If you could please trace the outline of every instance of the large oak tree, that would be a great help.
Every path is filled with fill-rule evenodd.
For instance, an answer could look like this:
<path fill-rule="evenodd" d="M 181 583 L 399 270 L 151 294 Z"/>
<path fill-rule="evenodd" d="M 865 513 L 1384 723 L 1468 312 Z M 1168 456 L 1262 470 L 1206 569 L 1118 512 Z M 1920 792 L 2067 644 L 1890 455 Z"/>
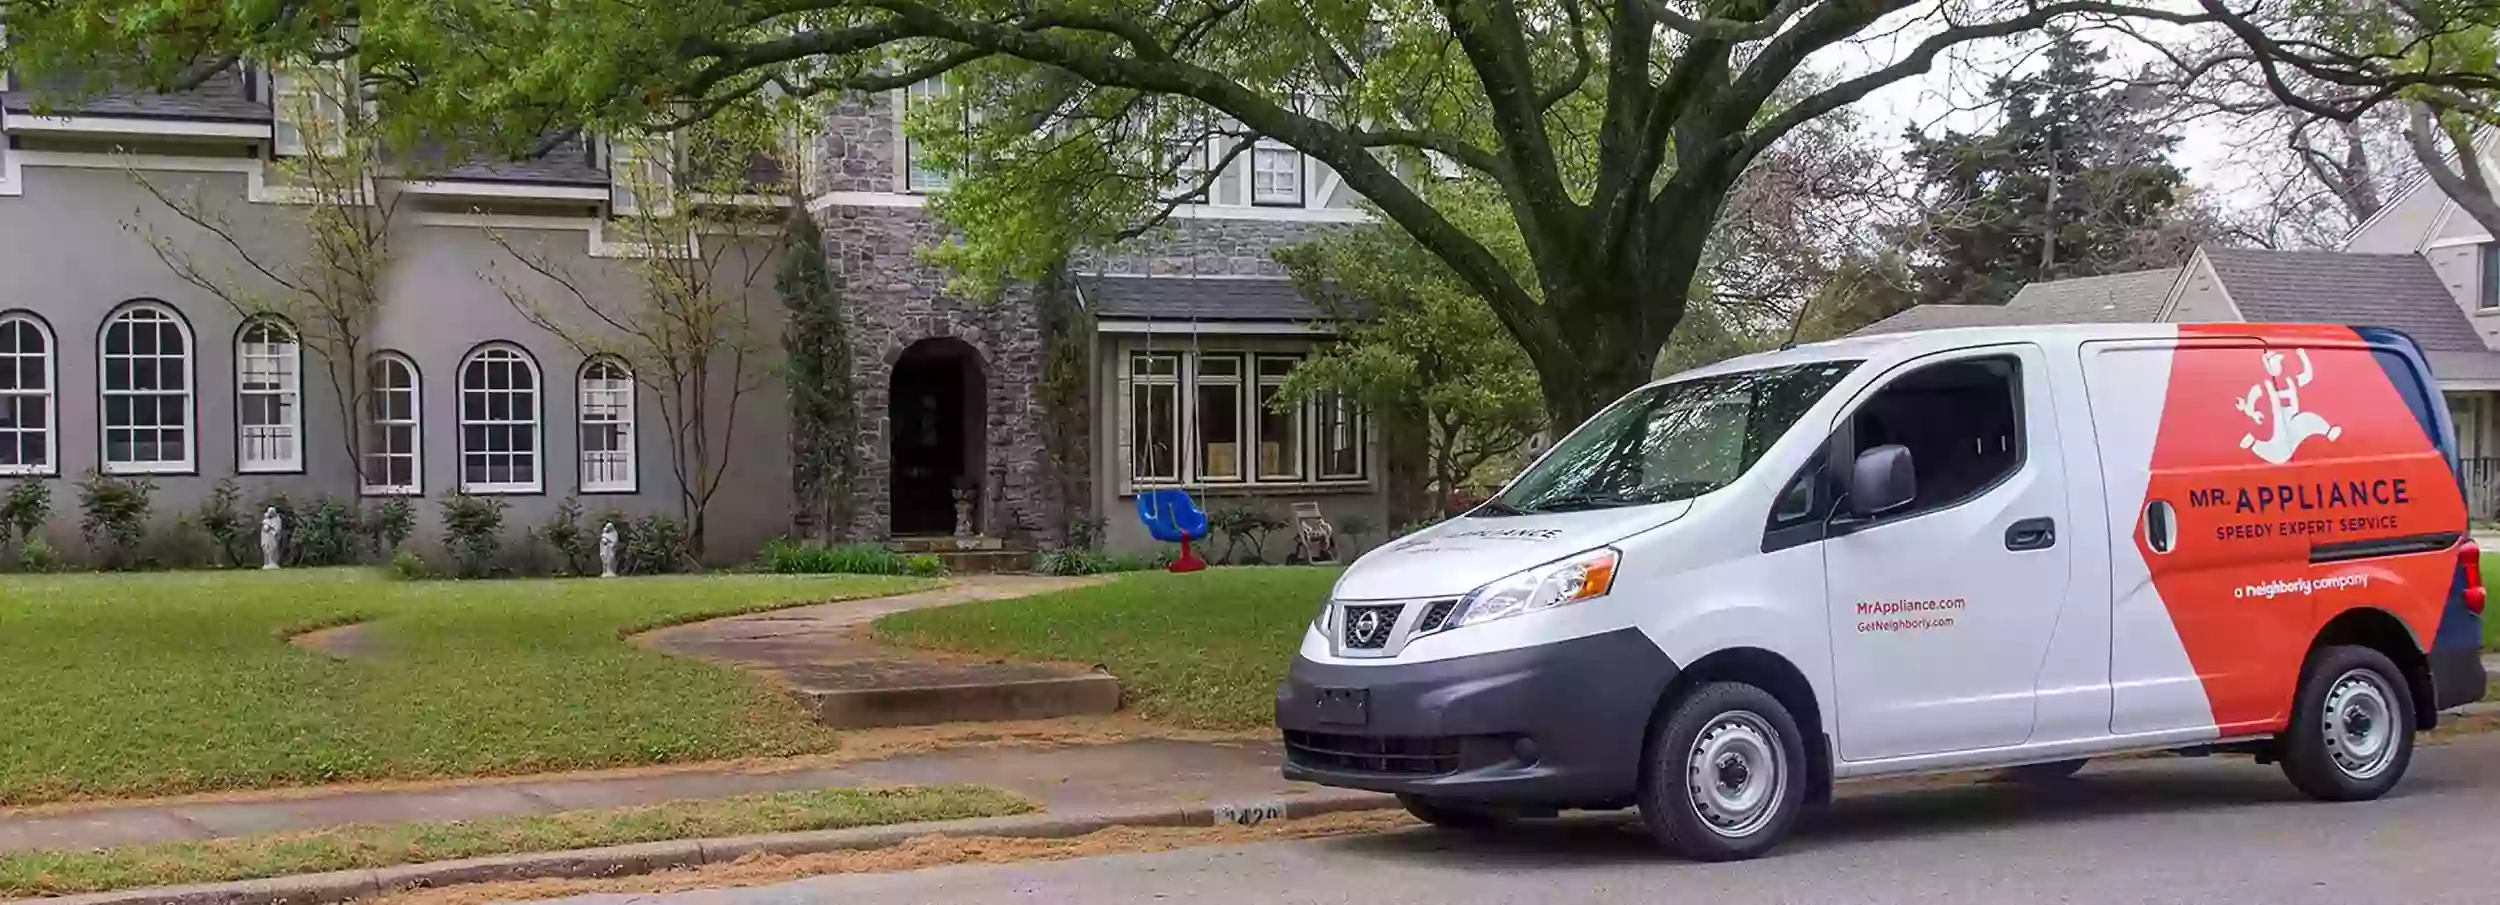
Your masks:
<path fill-rule="evenodd" d="M 953 152 L 967 173 L 940 209 L 966 236 L 950 253 L 977 280 L 1030 274 L 1049 257 L 1139 230 L 1192 193 L 1193 155 L 1173 152 L 1165 128 L 1199 123 L 1219 160 L 1242 154 L 1252 134 L 1283 142 L 1323 163 L 1484 297 L 1532 362 L 1553 419 L 1571 424 L 1647 376 L 1683 314 L 1710 234 L 1740 174 L 1786 134 L 1881 88 L 1928 71 L 1956 47 L 2084 20 L 2224 25 L 2254 58 L 2325 80 L 2403 91 L 2437 85 L 2469 98 L 2494 86 L 2492 76 L 2377 52 L 2325 54 L 2313 44 L 2278 41 L 2226 0 L 1394 0 L 573 0 L 11 0 L 2 12 L 17 64 L 38 71 L 117 59 L 158 85 L 180 86 L 243 60 L 320 53 L 323 39 L 352 24 L 355 56 L 387 112 L 410 129 L 485 134 L 514 144 L 576 127 L 668 126 L 751 96 L 892 90 L 955 72 L 974 118 L 933 105 L 967 127 Z M 1505 223 L 1471 223 L 1436 206 L 1410 182 L 1443 167 L 1499 196 Z M 1492 246 L 1516 238 L 1527 263 L 1511 266 Z M 1798 91 L 1821 68 L 1847 76 Z"/>

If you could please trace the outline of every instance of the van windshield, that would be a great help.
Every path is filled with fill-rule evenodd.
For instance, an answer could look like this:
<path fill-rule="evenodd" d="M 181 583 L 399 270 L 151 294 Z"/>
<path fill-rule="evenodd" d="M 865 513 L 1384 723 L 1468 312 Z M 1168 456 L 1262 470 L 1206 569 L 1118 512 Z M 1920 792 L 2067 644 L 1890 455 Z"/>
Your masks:
<path fill-rule="evenodd" d="M 1735 482 L 1815 403 L 1861 362 L 1828 361 L 1709 376 L 1655 386 L 1636 392 L 1600 412 L 1476 514 L 1496 516 L 1634 506 L 1699 497 Z"/>

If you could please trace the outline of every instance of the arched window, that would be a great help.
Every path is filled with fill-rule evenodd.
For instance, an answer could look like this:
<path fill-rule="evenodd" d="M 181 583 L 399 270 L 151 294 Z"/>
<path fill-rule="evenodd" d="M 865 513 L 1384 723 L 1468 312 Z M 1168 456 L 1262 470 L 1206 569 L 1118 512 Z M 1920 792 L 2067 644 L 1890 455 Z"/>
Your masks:
<path fill-rule="evenodd" d="M 369 364 L 365 432 L 361 448 L 364 492 L 373 495 L 422 495 L 421 440 L 421 407 L 416 368 L 408 358 L 393 351 L 376 355 Z"/>
<path fill-rule="evenodd" d="M 611 357 L 594 358 L 583 366 L 578 380 L 581 492 L 630 493 L 637 490 L 635 419 L 635 385 L 626 364 Z"/>
<path fill-rule="evenodd" d="M 237 470 L 244 473 L 299 472 L 304 468 L 302 435 L 301 356 L 299 340 L 291 324 L 274 317 L 257 317 L 245 323 L 236 338 L 237 438 Z"/>
<path fill-rule="evenodd" d="M 469 493 L 540 492 L 543 488 L 540 448 L 540 379 L 536 362 L 516 346 L 492 345 L 475 350 L 464 360 L 460 372 L 460 489 Z"/>
<path fill-rule="evenodd" d="M 141 301 L 124 306 L 108 317 L 101 335 L 99 358 L 103 471 L 110 473 L 178 473 L 194 471 L 196 439 L 193 429 L 193 388 L 192 335 L 188 326 L 173 309 L 159 302 Z"/>
<path fill-rule="evenodd" d="M 55 364 L 53 336 L 42 320 L 26 312 L 0 313 L 0 475 L 57 474 L 57 438 L 55 411 Z"/>

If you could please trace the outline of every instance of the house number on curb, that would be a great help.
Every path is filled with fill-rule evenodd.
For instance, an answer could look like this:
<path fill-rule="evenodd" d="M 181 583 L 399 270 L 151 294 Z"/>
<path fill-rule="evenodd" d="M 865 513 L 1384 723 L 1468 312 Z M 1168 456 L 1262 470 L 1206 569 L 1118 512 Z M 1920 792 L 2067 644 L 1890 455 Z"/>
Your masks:
<path fill-rule="evenodd" d="M 1216 806 L 1213 811 L 1215 821 L 1218 825 L 1227 823 L 1245 826 L 1254 826 L 1268 820 L 1283 820 L 1285 816 L 1283 803 L 1271 801 L 1246 804 L 1229 804 Z"/>

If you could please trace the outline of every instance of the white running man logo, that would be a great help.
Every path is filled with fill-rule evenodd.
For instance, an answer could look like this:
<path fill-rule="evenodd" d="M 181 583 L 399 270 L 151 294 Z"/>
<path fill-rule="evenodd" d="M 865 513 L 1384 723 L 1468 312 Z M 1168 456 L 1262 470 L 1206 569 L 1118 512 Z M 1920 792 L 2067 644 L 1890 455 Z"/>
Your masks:
<path fill-rule="evenodd" d="M 2297 350 L 2301 368 L 2296 378 L 2286 379 L 2284 375 L 2284 356 L 2279 351 L 2267 350 L 2262 355 L 2268 378 L 2250 387 L 2245 396 L 2236 402 L 2237 409 L 2254 423 L 2262 425 L 2267 420 L 2258 405 L 2261 398 L 2267 399 L 2273 418 L 2273 435 L 2261 441 L 2252 433 L 2243 436 L 2240 446 L 2253 452 L 2268 463 L 2279 465 L 2288 461 L 2299 446 L 2312 436 L 2323 436 L 2331 442 L 2340 437 L 2341 429 L 2332 425 L 2320 414 L 2301 410 L 2298 389 L 2312 382 L 2314 371 L 2305 349 Z"/>

